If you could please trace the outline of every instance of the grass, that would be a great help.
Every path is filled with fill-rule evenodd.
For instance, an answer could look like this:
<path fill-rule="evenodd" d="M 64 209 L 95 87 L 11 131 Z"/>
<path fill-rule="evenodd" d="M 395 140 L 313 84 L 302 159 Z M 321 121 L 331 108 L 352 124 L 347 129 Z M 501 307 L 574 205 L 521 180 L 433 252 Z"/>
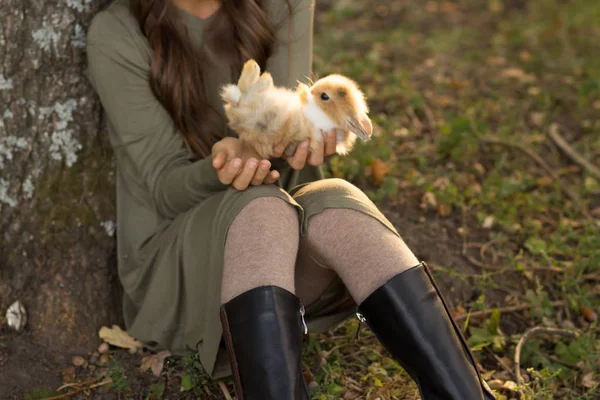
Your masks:
<path fill-rule="evenodd" d="M 385 209 L 391 210 L 406 193 L 428 194 L 436 201 L 432 211 L 420 211 L 426 219 L 443 218 L 453 221 L 467 250 L 462 252 L 479 268 L 473 275 L 441 265 L 435 272 L 472 283 L 482 295 L 460 308 L 476 311 L 504 305 L 486 296 L 491 289 L 502 290 L 511 303 L 530 305 L 524 316 L 501 315 L 497 310 L 486 320 L 466 323 L 466 335 L 491 380 L 502 368 L 495 358 L 512 360 L 517 341 L 529 326 L 563 326 L 581 329 L 585 334 L 575 341 L 549 336 L 529 338 L 523 351 L 521 364 L 528 369 L 529 383 L 521 388 L 528 399 L 579 399 L 600 397 L 598 386 L 600 358 L 599 330 L 589 311 L 598 311 L 600 260 L 600 190 L 598 180 L 569 161 L 546 136 L 552 124 L 558 124 L 560 133 L 584 158 L 597 163 L 600 158 L 600 4 L 591 0 L 511 2 L 499 0 L 472 1 L 389 2 L 334 2 L 318 16 L 315 67 L 321 76 L 340 71 L 359 81 L 369 99 L 379 135 L 371 142 L 360 144 L 350 156 L 331 160 L 328 175 L 346 178 L 360 186 Z M 538 154 L 554 173 L 553 177 L 515 144 Z M 356 381 L 372 379 L 368 364 L 356 369 Z M 379 158 L 386 166 L 385 178 L 378 177 L 373 160 Z M 369 395 L 364 386 L 360 396 L 374 399 L 381 394 Z M 392 389 L 383 398 L 403 398 Z M 515 393 L 502 388 L 498 394 L 509 397 Z M 564 187 L 576 195 L 578 202 L 567 196 Z M 555 306 L 556 300 L 563 300 L 565 305 Z M 319 394 L 325 400 L 336 396 Z M 401 394 L 405 382 L 397 384 Z"/>
<path fill-rule="evenodd" d="M 412 2 L 401 0 L 341 0 L 317 2 L 314 70 L 321 76 L 334 72 L 343 73 L 356 80 L 367 94 L 377 135 L 368 143 L 359 143 L 349 156 L 332 158 L 325 172 L 329 176 L 346 178 L 361 187 L 390 216 L 401 206 L 425 223 L 444 225 L 469 269 L 446 265 L 444 259 L 435 260 L 435 274 L 453 286 L 469 286 L 467 295 L 451 295 L 454 307 L 487 381 L 495 382 L 500 399 L 516 398 L 519 389 L 525 399 L 594 399 L 600 397 L 600 331 L 595 321 L 600 305 L 600 181 L 565 157 L 546 136 L 552 123 L 581 156 L 598 165 L 600 154 L 600 5 L 597 0 L 535 0 L 531 1 L 479 0 Z M 326 334 L 308 334 L 304 360 L 314 399 L 418 399 L 417 389 L 400 366 L 383 351 L 370 331 L 363 328 L 361 340 L 356 341 L 357 320 L 350 320 Z M 164 373 L 177 387 L 174 393 L 164 389 L 162 378 L 142 390 L 148 398 L 193 398 L 222 399 L 222 389 L 205 375 L 196 356 L 192 354 L 168 364 Z M 517 382 L 512 373 L 516 345 L 525 330 L 534 326 L 578 329 L 583 333 L 577 340 L 553 335 L 534 335 L 525 344 L 520 358 L 526 383 L 508 389 L 505 382 Z M 116 363 L 107 370 L 122 393 L 129 390 L 125 373 Z M 553 173 L 549 172 L 515 145 L 521 146 L 538 155 Z M 487 310 L 485 318 L 470 318 L 464 314 Z M 518 312 L 501 311 L 511 306 L 522 307 Z M 577 201 L 566 195 L 567 190 L 576 195 Z M 234 393 L 230 379 L 226 386 Z"/>

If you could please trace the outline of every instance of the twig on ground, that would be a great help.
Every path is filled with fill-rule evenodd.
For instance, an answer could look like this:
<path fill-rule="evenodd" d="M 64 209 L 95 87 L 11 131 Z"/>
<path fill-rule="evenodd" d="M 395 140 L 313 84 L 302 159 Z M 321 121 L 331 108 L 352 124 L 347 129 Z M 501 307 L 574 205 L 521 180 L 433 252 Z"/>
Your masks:
<path fill-rule="evenodd" d="M 89 390 L 98 387 L 106 385 L 112 382 L 112 379 L 108 378 L 108 379 L 98 383 L 83 387 L 73 391 L 55 396 L 47 398 L 41 399 L 44 400 L 56 400 L 66 398 L 74 395 L 85 390 Z"/>
<path fill-rule="evenodd" d="M 477 260 L 473 257 L 468 255 L 464 255 L 470 263 L 474 265 L 483 269 L 494 271 L 507 271 L 519 272 L 519 270 L 509 266 L 505 266 L 489 265 Z M 524 270 L 531 271 L 535 271 L 555 273 L 567 273 L 568 271 L 564 269 L 557 267 L 528 266 Z M 589 281 L 600 281 L 600 274 L 590 273 L 581 275 L 581 279 Z"/>
<path fill-rule="evenodd" d="M 515 354 L 515 371 L 517 380 L 517 384 L 522 385 L 525 383 L 521 375 L 520 368 L 520 360 L 522 348 L 527 340 L 530 336 L 536 333 L 543 333 L 556 334 L 569 337 L 577 338 L 581 334 L 577 331 L 569 330 L 565 329 L 537 326 L 527 330 L 522 336 L 519 341 L 516 347 Z M 522 393 L 521 389 L 518 393 Z"/>
<path fill-rule="evenodd" d="M 218 381 L 218 385 L 224 396 L 225 396 L 226 400 L 232 400 L 232 398 L 227 387 L 223 381 Z"/>
<path fill-rule="evenodd" d="M 517 149 L 524 153 L 534 160 L 558 185 L 565 195 L 570 198 L 585 217 L 589 217 L 589 212 L 581 202 L 577 194 L 565 186 L 556 172 L 551 168 L 548 165 L 538 154 L 524 146 L 517 143 L 506 141 L 498 138 L 487 136 L 483 136 L 478 139 L 483 143 L 501 145 L 503 146 Z"/>
<path fill-rule="evenodd" d="M 548 135 L 556 145 L 558 147 L 562 150 L 564 154 L 568 156 L 570 159 L 583 168 L 597 179 L 600 179 L 600 168 L 599 168 L 592 164 L 574 150 L 563 137 L 559 134 L 558 124 L 554 123 L 550 125 Z"/>
<path fill-rule="evenodd" d="M 455 321 L 460 321 L 468 317 L 471 319 L 473 318 L 484 317 L 491 315 L 494 309 L 485 309 L 487 310 L 482 310 L 469 313 L 464 313 L 454 317 Z M 528 304 L 521 304 L 523 305 L 501 307 L 497 308 L 501 313 L 506 313 L 511 312 L 522 311 L 527 309 L 532 305 Z M 561 299 L 550 303 L 553 306 L 558 306 L 564 303 Z"/>
<path fill-rule="evenodd" d="M 412 106 L 407 106 L 406 109 L 407 114 L 410 116 L 412 123 L 417 131 L 421 133 L 423 129 L 423 126 L 420 120 L 416 114 Z"/>
<path fill-rule="evenodd" d="M 486 347 L 487 352 L 493 356 L 502 368 L 512 376 L 514 376 L 514 371 L 497 355 L 491 350 L 490 349 Z"/>

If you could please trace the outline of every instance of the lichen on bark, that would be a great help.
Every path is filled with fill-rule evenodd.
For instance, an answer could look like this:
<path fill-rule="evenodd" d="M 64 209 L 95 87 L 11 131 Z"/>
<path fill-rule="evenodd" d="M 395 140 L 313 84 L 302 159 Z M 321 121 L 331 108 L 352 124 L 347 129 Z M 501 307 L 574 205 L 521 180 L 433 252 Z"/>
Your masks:
<path fill-rule="evenodd" d="M 86 77 L 85 32 L 94 13 L 108 1 L 94 2 L 90 0 L 2 0 L 0 6 L 0 171 L 0 312 L 16 300 L 20 300 L 28 310 L 31 319 L 26 329 L 41 343 L 58 350 L 73 351 L 87 351 L 97 342 L 96 333 L 101 324 L 119 322 L 118 289 L 114 261 L 114 238 L 108 235 L 102 223 L 114 219 L 114 164 L 102 123 L 100 105 Z"/>

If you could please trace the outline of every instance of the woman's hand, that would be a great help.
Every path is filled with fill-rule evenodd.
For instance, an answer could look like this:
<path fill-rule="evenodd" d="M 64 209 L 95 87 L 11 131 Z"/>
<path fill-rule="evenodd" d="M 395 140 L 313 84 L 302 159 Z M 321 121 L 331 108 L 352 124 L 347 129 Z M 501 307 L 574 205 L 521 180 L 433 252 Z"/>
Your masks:
<path fill-rule="evenodd" d="M 254 152 L 250 149 L 244 147 L 240 141 L 236 138 L 224 138 L 215 144 L 212 149 L 212 165 L 216 169 L 219 180 L 224 184 L 231 184 L 236 190 L 244 190 L 250 185 L 273 184 L 279 177 L 278 171 L 270 171 L 271 164 L 269 160 L 262 159 Z"/>
<path fill-rule="evenodd" d="M 280 144 L 274 147 L 274 157 L 285 157 L 293 169 L 298 170 L 303 169 L 306 163 L 313 166 L 318 166 L 323 164 L 325 157 L 335 154 L 336 150 L 337 140 L 336 129 L 332 129 L 323 133 L 323 139 L 320 143 L 320 145 L 316 151 L 310 151 L 310 139 L 303 140 L 297 147 L 293 156 L 289 157 L 285 156 L 285 146 Z"/>

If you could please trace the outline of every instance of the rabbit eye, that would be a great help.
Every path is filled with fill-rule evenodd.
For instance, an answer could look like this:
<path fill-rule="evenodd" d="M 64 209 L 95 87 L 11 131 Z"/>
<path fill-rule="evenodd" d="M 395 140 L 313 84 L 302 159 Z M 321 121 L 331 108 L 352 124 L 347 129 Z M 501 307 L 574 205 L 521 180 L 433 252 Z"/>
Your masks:
<path fill-rule="evenodd" d="M 322 100 L 326 101 L 329 100 L 329 96 L 325 93 L 321 93 L 321 96 L 320 96 Z"/>

